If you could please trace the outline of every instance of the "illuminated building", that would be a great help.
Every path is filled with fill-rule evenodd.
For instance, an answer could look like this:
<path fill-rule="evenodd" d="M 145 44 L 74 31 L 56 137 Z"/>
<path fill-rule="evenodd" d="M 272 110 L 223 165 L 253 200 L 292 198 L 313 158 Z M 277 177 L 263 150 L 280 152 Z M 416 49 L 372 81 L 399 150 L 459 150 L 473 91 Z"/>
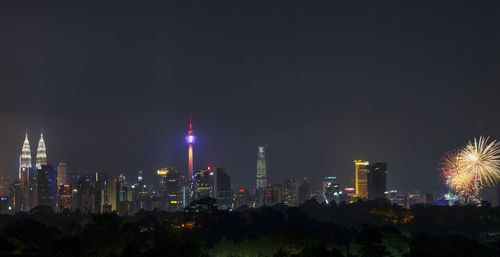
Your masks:
<path fill-rule="evenodd" d="M 71 211 L 72 209 L 72 189 L 70 185 L 69 184 L 65 184 L 63 185 L 59 185 L 58 188 L 58 200 L 57 204 L 58 212 Z"/>
<path fill-rule="evenodd" d="M 217 201 L 219 209 L 227 209 L 231 208 L 232 204 L 231 178 L 229 174 L 228 168 L 217 167 L 213 169 L 214 197 Z"/>
<path fill-rule="evenodd" d="M 354 199 L 355 195 L 355 188 L 351 187 L 346 187 L 345 189 L 344 187 L 344 192 L 347 196 L 348 198 L 349 196 L 349 201 L 352 201 Z"/>
<path fill-rule="evenodd" d="M 368 177 L 368 199 L 373 200 L 379 198 L 386 198 L 386 183 L 388 170 L 387 169 L 387 163 L 377 162 L 379 163 L 374 163 L 370 164 L 369 168 Z"/>
<path fill-rule="evenodd" d="M 8 195 L 9 193 L 10 178 L 9 176 L 1 176 L 0 179 L 0 195 Z"/>
<path fill-rule="evenodd" d="M 137 177 L 137 182 L 138 184 L 142 184 L 144 183 L 143 180 L 143 172 L 141 169 L 139 172 L 138 170 Z"/>
<path fill-rule="evenodd" d="M 324 195 L 326 191 L 327 187 L 328 186 L 333 184 L 337 184 L 337 178 L 334 176 L 326 176 L 328 177 L 324 177 L 321 184 L 321 191 L 322 195 Z"/>
<path fill-rule="evenodd" d="M 257 161 L 256 190 L 265 189 L 267 186 L 267 172 L 266 168 L 265 151 L 265 146 L 259 146 L 258 148 Z"/>
<path fill-rule="evenodd" d="M 108 179 L 108 180 L 104 187 L 103 202 L 103 212 L 108 212 L 117 211 L 118 207 L 118 190 L 119 188 L 117 179 Z"/>
<path fill-rule="evenodd" d="M 47 160 L 46 149 L 45 143 L 43 137 L 43 133 L 41 133 L 39 142 L 37 150 L 36 159 L 36 167 L 37 169 L 42 166 L 42 165 L 47 164 Z"/>
<path fill-rule="evenodd" d="M 15 182 L 10 185 L 9 194 L 9 205 L 14 213 L 17 212 L 23 211 L 22 208 L 22 201 L 23 196 L 22 189 L 22 184 L 18 181 L 16 182 Z"/>
<path fill-rule="evenodd" d="M 182 207 L 182 200 L 180 195 L 181 183 L 178 170 L 174 167 L 168 167 L 170 168 L 165 167 L 165 168 L 158 170 L 157 173 L 160 177 L 160 188 L 159 186 L 160 193 L 160 197 L 161 201 L 165 203 L 166 210 L 171 211 L 179 211 Z"/>
<path fill-rule="evenodd" d="M 22 211 L 28 211 L 31 209 L 32 205 L 32 193 L 29 176 L 30 176 L 30 168 L 26 167 L 22 167 L 21 170 L 21 182 L 20 180 L 21 188 L 21 192 L 22 196 L 21 196 L 19 204 L 22 206 L 20 207 Z"/>
<path fill-rule="evenodd" d="M 88 171 L 73 171 L 69 172 L 69 178 L 68 176 L 69 182 L 69 183 L 73 189 L 76 189 L 78 186 L 78 182 L 82 177 L 92 175 L 92 173 Z"/>
<path fill-rule="evenodd" d="M 278 184 L 272 184 L 274 185 L 269 185 L 265 188 L 260 190 L 257 190 L 257 202 L 256 207 L 267 206 L 273 206 L 279 203 L 283 203 L 283 190 L 282 185 Z"/>
<path fill-rule="evenodd" d="M 36 181 L 37 179 L 37 206 L 47 206 L 51 208 L 55 211 L 56 209 L 56 204 L 57 200 L 56 197 L 57 193 L 56 168 L 51 165 L 44 164 L 37 168 Z"/>
<path fill-rule="evenodd" d="M 193 165 L 193 144 L 195 143 L 196 139 L 195 135 L 193 134 L 192 123 L 192 118 L 190 113 L 189 122 L 189 126 L 188 135 L 186 135 L 185 139 L 189 147 L 188 154 L 188 177 L 189 181 L 194 182 Z"/>
<path fill-rule="evenodd" d="M 133 194 L 132 198 L 136 205 L 135 208 L 136 210 L 140 210 L 141 208 L 140 204 L 141 200 L 143 197 L 143 193 L 145 192 L 144 187 L 145 185 L 143 179 L 143 171 L 141 170 L 137 172 L 137 183 L 131 185 L 132 193 Z"/>
<path fill-rule="evenodd" d="M 157 170 L 157 175 L 160 177 L 158 181 L 159 182 L 157 187 L 155 191 L 156 191 L 156 196 L 159 198 L 160 202 L 160 209 L 167 209 L 168 207 L 167 193 L 166 190 L 167 180 L 166 178 L 169 172 L 169 171 L 168 167 L 167 167 Z M 139 206 L 139 208 L 144 208 L 143 206 Z"/>
<path fill-rule="evenodd" d="M 57 167 L 57 182 L 58 186 L 60 185 L 64 185 L 69 184 L 68 173 L 67 164 L 64 162 L 60 162 L 58 166 Z"/>
<path fill-rule="evenodd" d="M 211 167 L 209 166 L 205 169 L 197 169 L 196 173 L 195 174 L 195 199 L 198 200 L 207 197 L 212 197 L 212 189 L 210 185 L 210 177 Z"/>
<path fill-rule="evenodd" d="M 298 206 L 299 204 L 299 188 L 300 184 L 294 179 L 288 179 L 284 181 L 283 192 L 283 196 L 282 194 L 283 199 L 283 203 L 289 206 Z"/>
<path fill-rule="evenodd" d="M 9 200 L 8 196 L 2 195 L 0 197 L 0 215 L 9 214 L 9 209 L 10 205 L 9 204 Z"/>
<path fill-rule="evenodd" d="M 233 196 L 234 201 L 233 202 L 232 208 L 236 209 L 239 208 L 246 206 L 246 207 L 250 207 L 251 204 L 249 191 L 246 189 L 238 189 L 234 191 Z"/>
<path fill-rule="evenodd" d="M 22 152 L 20 156 L 19 175 L 21 186 L 21 196 L 18 200 L 18 207 L 23 211 L 29 211 L 32 206 L 32 193 L 30 179 L 30 175 L 33 175 L 31 171 L 32 166 L 31 157 L 31 151 L 27 133 L 26 134 L 22 149 Z"/>
<path fill-rule="evenodd" d="M 119 176 L 118 182 L 119 184 L 119 202 L 126 201 L 132 201 L 132 191 L 130 190 L 129 189 L 125 174 L 123 173 L 122 172 Z"/>
<path fill-rule="evenodd" d="M 367 177 L 369 170 L 369 162 L 361 160 L 356 160 L 354 161 L 355 167 L 355 196 L 358 198 L 364 199 L 368 198 L 368 194 Z"/>
<path fill-rule="evenodd" d="M 23 178 L 22 177 L 22 171 L 24 167 L 25 169 L 28 173 L 32 166 L 31 157 L 31 153 L 30 144 L 28 138 L 27 131 L 26 134 L 22 149 L 22 152 L 20 156 L 19 174 L 19 178 L 22 182 Z M 26 178 L 28 178 L 29 174 L 27 174 Z"/>
<path fill-rule="evenodd" d="M 323 193 L 323 197 L 325 204 L 329 204 L 333 202 L 340 202 L 340 196 L 342 193 L 339 187 L 339 185 L 336 181 L 336 177 L 330 176 L 329 177 L 325 177 L 322 184 L 323 188 L 322 187 Z"/>
<path fill-rule="evenodd" d="M 103 212 L 105 188 L 106 185 L 108 180 L 108 175 L 102 172 L 96 172 L 95 174 L 94 195 L 95 193 L 94 204 L 94 212 L 98 213 L 102 213 Z"/>
<path fill-rule="evenodd" d="M 269 187 L 267 187 L 266 194 L 266 206 L 273 206 L 275 205 L 283 202 L 283 198 L 282 191 L 283 193 L 282 186 L 283 185 L 278 184 L 274 184 Z"/>

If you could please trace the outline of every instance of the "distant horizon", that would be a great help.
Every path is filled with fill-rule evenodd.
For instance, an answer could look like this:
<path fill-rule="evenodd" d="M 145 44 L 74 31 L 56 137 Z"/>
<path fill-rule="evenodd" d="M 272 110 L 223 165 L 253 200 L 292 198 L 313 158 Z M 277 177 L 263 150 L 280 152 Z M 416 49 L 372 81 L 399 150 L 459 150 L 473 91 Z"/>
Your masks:
<path fill-rule="evenodd" d="M 184 167 L 168 164 L 161 166 L 149 172 L 143 169 L 139 169 L 135 171 L 125 170 L 119 171 L 117 175 L 112 175 L 109 177 L 118 177 L 118 175 L 124 173 L 129 181 L 132 182 L 136 180 L 136 176 L 139 171 L 143 170 L 144 180 L 149 184 L 155 184 L 158 179 L 156 172 L 159 169 L 167 167 L 175 167 L 179 172 L 180 176 L 187 178 L 187 162 Z M 346 188 L 354 186 L 346 183 L 344 185 L 341 181 L 349 180 L 349 181 L 354 179 L 354 166 L 353 164 L 352 174 L 352 178 L 343 178 L 334 174 L 330 174 L 325 176 L 309 176 L 305 175 L 300 177 L 284 177 L 280 182 L 272 181 L 267 184 L 282 184 L 285 180 L 290 178 L 297 179 L 302 181 L 305 177 L 311 177 L 320 182 L 324 177 L 331 176 L 336 176 L 342 190 Z M 46 163 L 56 167 L 62 162 L 67 164 L 68 168 L 68 172 L 87 172 L 92 173 L 99 172 L 103 172 L 110 175 L 110 172 L 98 169 L 80 168 L 75 169 L 71 168 L 71 164 L 62 160 L 53 162 L 53 160 Z M 442 193 L 446 192 L 447 188 L 443 185 L 441 190 L 427 191 L 417 188 L 402 189 L 395 186 L 388 185 L 386 190 L 397 190 L 405 193 L 414 192 L 418 190 L 422 193 L 428 193 L 433 194 L 437 192 Z M 29 130 L 27 130 L 32 156 L 32 166 L 35 167 L 36 155 L 36 151 L 40 137 L 36 140 L 36 144 L 31 140 Z M 195 161 L 195 171 L 199 169 L 205 168 L 208 166 L 229 168 L 229 175 L 232 176 L 230 167 L 210 163 L 210 164 L 197 166 Z M 255 178 L 253 186 L 243 186 L 237 185 L 233 182 L 231 182 L 232 186 L 237 186 L 232 190 L 239 189 L 255 189 Z M 47 146 L 46 133 L 41 129 L 39 134 L 43 133 Z M 371 162 L 385 162 L 379 160 L 375 161 L 362 159 L 360 160 Z M 48 148 L 48 159 L 51 160 L 50 148 Z M 436 164 L 436 179 L 439 180 L 437 170 L 438 164 Z M 388 179 L 391 175 L 390 168 L 390 163 L 388 163 L 389 168 Z M 9 175 L 14 182 L 17 174 L 13 176 Z M 257 160 L 257 150 L 254 158 Z M 195 148 L 195 157 L 196 155 L 196 146 Z M 187 146 L 186 148 L 186 155 L 187 153 Z M 267 161 L 267 154 L 266 157 L 266 162 Z"/>

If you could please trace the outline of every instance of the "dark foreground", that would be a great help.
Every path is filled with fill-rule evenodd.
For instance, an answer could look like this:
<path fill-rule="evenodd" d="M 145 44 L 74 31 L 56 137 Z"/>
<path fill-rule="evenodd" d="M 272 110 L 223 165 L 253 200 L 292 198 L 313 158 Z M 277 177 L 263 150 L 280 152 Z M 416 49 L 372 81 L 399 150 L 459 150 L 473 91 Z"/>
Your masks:
<path fill-rule="evenodd" d="M 119 217 L 115 214 L 85 215 L 78 212 L 55 214 L 42 207 L 36 208 L 32 212 L 0 217 L 0 256 L 191 256 L 371 256 L 440 256 L 500 256 L 500 209 L 487 207 L 427 207 L 419 206 L 406 210 L 383 201 L 360 202 L 352 205 L 328 206 L 309 201 L 299 207 L 280 206 L 232 211 L 217 211 L 210 201 L 200 201 L 185 212 L 173 213 L 158 211 L 149 212 L 141 211 L 134 216 Z"/>

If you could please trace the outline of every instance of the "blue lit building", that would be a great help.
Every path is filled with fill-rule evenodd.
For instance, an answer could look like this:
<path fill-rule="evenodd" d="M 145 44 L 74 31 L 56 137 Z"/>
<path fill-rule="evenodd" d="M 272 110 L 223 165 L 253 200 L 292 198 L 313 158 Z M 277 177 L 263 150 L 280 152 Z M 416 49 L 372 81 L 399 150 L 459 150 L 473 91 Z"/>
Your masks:
<path fill-rule="evenodd" d="M 57 182 L 56 180 L 57 176 L 57 172 L 56 168 L 49 164 L 45 164 L 37 168 L 37 175 L 36 173 L 37 181 L 37 206 L 47 206 L 51 208 L 55 211 L 56 210 L 57 194 Z"/>

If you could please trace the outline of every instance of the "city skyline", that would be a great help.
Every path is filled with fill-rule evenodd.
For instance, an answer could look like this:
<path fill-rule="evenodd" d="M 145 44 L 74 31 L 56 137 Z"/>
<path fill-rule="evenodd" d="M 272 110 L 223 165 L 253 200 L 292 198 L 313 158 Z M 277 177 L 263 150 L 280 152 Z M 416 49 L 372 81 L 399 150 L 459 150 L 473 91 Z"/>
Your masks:
<path fill-rule="evenodd" d="M 281 183 L 287 178 L 337 176 L 343 185 L 353 178 L 353 160 L 389 162 L 388 186 L 406 190 L 419 189 L 426 192 L 445 189 L 435 172 L 442 152 L 463 146 L 464 141 L 483 135 L 499 140 L 500 130 L 498 64 L 498 16 L 494 2 L 455 4 L 421 2 L 404 5 L 380 5 L 368 1 L 364 4 L 342 2 L 320 3 L 306 6 L 299 2 L 246 6 L 236 3 L 201 3 L 198 10 L 185 3 L 158 3 L 154 6 L 124 3 L 118 8 L 112 3 L 87 3 L 78 8 L 72 5 L 33 3 L 32 9 L 19 8 L 17 3 L 7 1 L 0 4 L 0 13 L 5 25 L 0 43 L 0 123 L 0 171 L 14 177 L 18 176 L 19 155 L 26 127 L 29 131 L 31 147 L 36 147 L 40 128 L 44 128 L 49 163 L 67 162 L 69 170 L 101 170 L 115 176 L 124 171 L 132 173 L 142 169 L 149 174 L 166 165 L 176 165 L 184 174 L 188 156 L 185 138 L 187 113 L 192 113 L 196 120 L 195 168 L 212 163 L 230 167 L 233 184 L 251 188 L 255 183 L 255 148 L 260 145 L 270 145 L 267 152 L 268 182 Z"/>

